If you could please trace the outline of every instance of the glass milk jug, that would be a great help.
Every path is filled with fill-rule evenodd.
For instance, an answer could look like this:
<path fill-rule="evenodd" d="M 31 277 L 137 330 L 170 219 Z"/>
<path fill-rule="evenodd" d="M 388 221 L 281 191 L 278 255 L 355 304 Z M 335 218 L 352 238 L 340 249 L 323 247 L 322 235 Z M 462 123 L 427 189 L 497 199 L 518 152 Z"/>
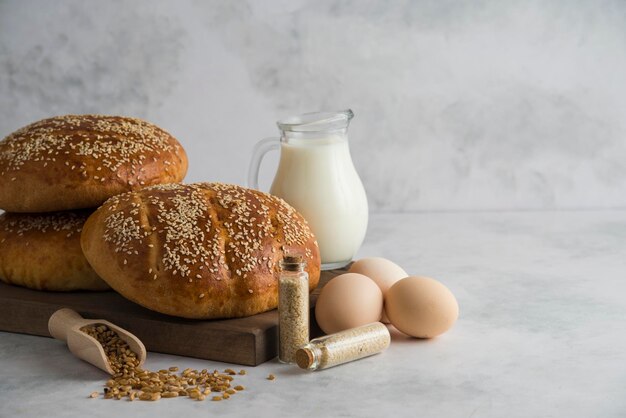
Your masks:
<path fill-rule="evenodd" d="M 278 168 L 269 193 L 282 198 L 302 214 L 307 221 L 317 239 L 321 255 L 322 269 L 331 269 L 345 266 L 352 260 L 362 243 L 366 232 L 368 220 L 368 205 L 364 188 L 352 162 L 348 142 L 347 132 L 350 121 L 354 115 L 350 109 L 346 111 L 310 113 L 288 118 L 277 123 L 282 135 L 278 138 L 267 138 L 258 142 L 254 149 L 248 175 L 248 187 L 258 189 L 258 174 L 261 160 L 267 151 L 280 148 L 280 159 Z"/>

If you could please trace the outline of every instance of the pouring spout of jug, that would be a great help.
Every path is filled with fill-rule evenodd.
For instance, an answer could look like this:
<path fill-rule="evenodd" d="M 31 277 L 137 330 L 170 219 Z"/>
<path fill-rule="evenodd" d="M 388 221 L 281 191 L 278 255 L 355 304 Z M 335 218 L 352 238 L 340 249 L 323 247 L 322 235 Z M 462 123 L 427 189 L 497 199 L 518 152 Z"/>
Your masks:
<path fill-rule="evenodd" d="M 352 110 L 347 109 L 341 111 L 319 112 L 307 113 L 300 115 L 287 118 L 277 122 L 279 128 L 285 136 L 291 133 L 297 133 L 306 135 L 308 133 L 345 133 L 354 114 Z"/>

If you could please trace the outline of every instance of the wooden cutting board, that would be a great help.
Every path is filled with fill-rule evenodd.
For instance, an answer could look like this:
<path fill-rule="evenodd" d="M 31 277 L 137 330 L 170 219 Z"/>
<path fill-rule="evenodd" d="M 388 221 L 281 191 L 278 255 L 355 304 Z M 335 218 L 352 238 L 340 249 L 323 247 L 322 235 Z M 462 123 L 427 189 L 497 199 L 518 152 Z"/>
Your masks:
<path fill-rule="evenodd" d="M 5 284 L 0 282 L 0 331 L 23 333 L 50 337 L 47 326 L 49 318 L 53 312 L 62 307 L 74 309 L 86 318 L 107 320 L 131 332 L 141 339 L 149 351 L 255 366 L 273 358 L 277 355 L 277 333 L 278 315 L 276 310 L 244 318 L 221 320 L 190 320 L 168 316 L 151 311 L 131 302 L 114 292 L 80 292 L 58 293 L 37 291 Z M 313 307 L 321 289 L 329 280 L 338 275 L 346 272 L 346 268 L 322 272 L 319 286 L 311 295 L 311 307 Z M 311 315 L 311 337 L 321 334 Z"/>

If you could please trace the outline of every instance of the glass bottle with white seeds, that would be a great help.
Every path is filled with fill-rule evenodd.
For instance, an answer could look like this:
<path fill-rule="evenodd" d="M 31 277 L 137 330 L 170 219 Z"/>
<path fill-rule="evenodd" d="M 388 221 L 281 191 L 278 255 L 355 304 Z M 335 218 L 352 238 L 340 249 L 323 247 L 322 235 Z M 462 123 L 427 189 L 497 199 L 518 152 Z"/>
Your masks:
<path fill-rule="evenodd" d="M 281 265 L 282 270 L 279 279 L 279 299 L 278 303 L 279 323 L 278 327 L 279 341 L 279 361 L 285 363 L 295 363 L 295 352 L 309 342 L 309 280 L 308 273 L 304 270 L 306 265 L 301 256 L 288 255 L 283 258 Z"/>
<path fill-rule="evenodd" d="M 375 322 L 314 339 L 297 351 L 296 356 L 296 361 L 299 367 L 310 370 L 324 369 L 359 359 L 379 353 L 386 349 L 390 343 L 390 334 L 386 326 L 379 322 Z"/>

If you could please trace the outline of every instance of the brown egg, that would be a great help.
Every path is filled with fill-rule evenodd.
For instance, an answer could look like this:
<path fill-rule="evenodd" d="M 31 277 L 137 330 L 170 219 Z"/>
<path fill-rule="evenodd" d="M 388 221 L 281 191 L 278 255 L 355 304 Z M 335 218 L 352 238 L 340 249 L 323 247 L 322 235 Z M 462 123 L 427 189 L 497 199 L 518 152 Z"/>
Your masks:
<path fill-rule="evenodd" d="M 364 275 L 353 273 L 346 273 L 334 278 L 324 286 L 317 300 L 315 308 L 315 316 L 318 324 L 325 333 L 329 334 L 370 323 L 380 321 L 383 304 L 383 298 L 381 290 L 374 281 Z"/>
<path fill-rule="evenodd" d="M 384 297 L 391 286 L 399 280 L 409 276 L 401 267 L 389 260 L 381 257 L 369 257 L 358 260 L 351 265 L 349 272 L 362 274 L 373 280 L 380 288 Z M 389 323 L 389 321 L 384 307 L 381 321 L 385 323 Z"/>
<path fill-rule="evenodd" d="M 395 283 L 387 292 L 385 302 L 387 313 L 392 324 L 400 331 L 411 336 L 419 338 L 431 338 L 443 333 L 453 326 L 458 317 L 459 309 L 457 300 L 447 287 L 432 278 L 415 276 L 410 276 Z"/>

